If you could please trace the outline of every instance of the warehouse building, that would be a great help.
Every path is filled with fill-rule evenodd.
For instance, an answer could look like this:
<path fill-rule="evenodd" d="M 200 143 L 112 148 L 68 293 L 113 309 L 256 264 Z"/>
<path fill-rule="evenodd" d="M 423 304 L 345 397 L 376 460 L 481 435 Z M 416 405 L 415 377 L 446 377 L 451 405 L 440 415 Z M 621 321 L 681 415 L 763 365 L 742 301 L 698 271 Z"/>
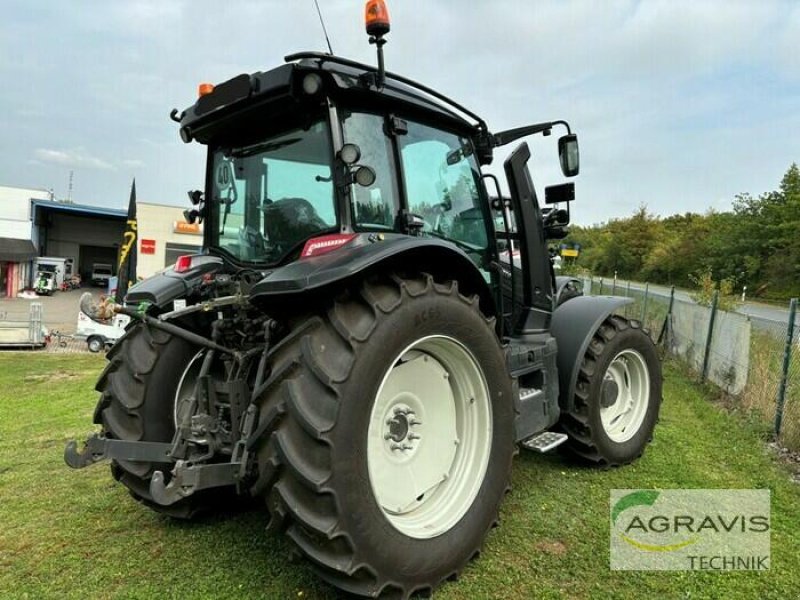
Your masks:
<path fill-rule="evenodd" d="M 15 296 L 24 289 L 32 287 L 35 276 L 35 262 L 37 257 L 58 257 L 66 259 L 67 269 L 80 274 L 84 282 L 89 282 L 93 263 L 107 263 L 112 265 L 115 274 L 127 218 L 127 210 L 54 201 L 47 190 L 35 188 L 18 188 L 0 185 L 0 298 Z M 174 263 L 178 256 L 198 252 L 202 246 L 202 225 L 185 223 L 182 208 L 137 201 L 138 238 L 137 243 L 138 256 L 137 273 L 138 278 L 146 278 Z"/>
<path fill-rule="evenodd" d="M 92 264 L 99 263 L 116 264 L 125 226 L 127 211 L 95 206 L 62 203 L 48 200 L 32 199 L 31 208 L 33 222 L 34 242 L 38 250 L 38 256 L 59 257 L 67 259 L 68 263 L 73 264 L 73 273 L 79 273 L 85 282 L 91 278 Z"/>

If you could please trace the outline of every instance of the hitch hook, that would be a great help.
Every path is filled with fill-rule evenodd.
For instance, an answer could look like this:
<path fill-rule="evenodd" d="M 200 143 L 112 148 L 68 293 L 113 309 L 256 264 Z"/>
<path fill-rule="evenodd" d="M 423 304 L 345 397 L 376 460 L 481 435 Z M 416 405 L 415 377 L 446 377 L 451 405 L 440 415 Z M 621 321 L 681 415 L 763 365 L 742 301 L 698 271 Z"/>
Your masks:
<path fill-rule="evenodd" d="M 190 495 L 194 492 L 194 486 L 190 484 L 183 485 L 183 465 L 184 461 L 177 461 L 173 476 L 169 483 L 165 485 L 164 478 L 164 473 L 159 470 L 154 472 L 151 478 L 150 485 L 150 493 L 153 501 L 162 506 L 169 506 Z"/>
<path fill-rule="evenodd" d="M 71 439 L 67 444 L 64 451 L 64 459 L 67 465 L 72 468 L 77 469 L 83 468 L 100 461 L 106 457 L 104 440 L 99 440 L 98 434 L 93 434 L 86 442 L 83 451 L 78 452 L 78 448 L 77 441 Z"/>
<path fill-rule="evenodd" d="M 166 485 L 163 471 L 154 471 L 150 483 L 150 493 L 153 501 L 162 506 L 169 506 L 201 490 L 210 488 L 237 485 L 242 464 L 238 462 L 207 464 L 196 464 L 183 460 L 178 460 L 172 472 L 172 478 Z"/>

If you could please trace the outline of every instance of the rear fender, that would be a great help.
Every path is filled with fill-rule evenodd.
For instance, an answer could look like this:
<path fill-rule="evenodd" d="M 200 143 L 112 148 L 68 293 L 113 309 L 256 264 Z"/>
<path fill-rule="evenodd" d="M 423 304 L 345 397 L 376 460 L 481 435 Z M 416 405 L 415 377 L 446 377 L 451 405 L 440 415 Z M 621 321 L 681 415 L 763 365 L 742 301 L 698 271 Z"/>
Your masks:
<path fill-rule="evenodd" d="M 131 287 L 125 297 L 125 303 L 130 304 L 137 304 L 141 302 L 147 302 L 165 310 L 171 309 L 172 303 L 175 299 L 184 298 L 202 283 L 204 276 L 219 270 L 223 267 L 223 260 L 217 257 L 208 255 L 194 255 L 192 261 L 192 266 L 186 272 L 176 272 L 173 267 L 167 268 L 149 278 L 139 282 Z"/>
<path fill-rule="evenodd" d="M 250 301 L 266 310 L 271 306 L 279 304 L 302 302 L 313 297 L 319 298 L 347 282 L 374 273 L 389 273 L 393 271 L 409 271 L 429 273 L 438 279 L 458 280 L 460 293 L 467 295 L 478 294 L 481 309 L 486 316 L 496 316 L 496 308 L 493 294 L 482 273 L 464 252 L 444 240 L 395 234 L 387 234 L 379 238 L 374 234 L 360 234 L 352 242 L 326 254 L 298 260 L 271 272 L 251 289 Z"/>
<path fill-rule="evenodd" d="M 578 296 L 558 306 L 552 315 L 551 332 L 558 342 L 557 362 L 560 392 L 559 405 L 563 411 L 571 411 L 574 407 L 574 394 L 581 363 L 594 334 L 605 319 L 622 306 L 634 301 L 629 298 L 606 296 Z"/>

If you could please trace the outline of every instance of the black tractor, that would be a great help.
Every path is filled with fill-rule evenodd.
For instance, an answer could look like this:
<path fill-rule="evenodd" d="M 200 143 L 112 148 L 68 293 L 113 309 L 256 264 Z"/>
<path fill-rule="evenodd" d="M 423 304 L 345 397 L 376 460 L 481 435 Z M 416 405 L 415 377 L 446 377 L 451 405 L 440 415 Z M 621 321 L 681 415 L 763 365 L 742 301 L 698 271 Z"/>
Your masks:
<path fill-rule="evenodd" d="M 203 86 L 196 104 L 173 114 L 183 140 L 208 146 L 205 192 L 193 191 L 187 219 L 204 223 L 204 251 L 132 287 L 119 311 L 134 318 L 126 333 L 107 354 L 108 363 L 96 386 L 101 395 L 93 419 L 102 428 L 80 449 L 71 441 L 64 456 L 76 468 L 110 458 L 112 475 L 139 501 L 158 512 L 184 519 L 256 498 L 267 504 L 271 530 L 284 533 L 324 580 L 351 594 L 373 597 L 423 595 L 459 573 L 481 548 L 508 489 L 513 457 L 520 447 L 545 452 L 561 445 L 592 466 L 622 465 L 640 457 L 652 436 L 661 400 L 661 370 L 654 345 L 639 323 L 616 315 L 627 299 L 573 294 L 560 305 L 547 242 L 564 235 L 575 185 L 564 183 L 545 188 L 545 201 L 558 207 L 543 214 L 526 165 L 531 151 L 522 142 L 503 164 L 509 190 L 505 199 L 494 176 L 482 173 L 497 148 L 524 137 L 566 129 L 557 146 L 564 176 L 578 174 L 578 140 L 563 120 L 492 133 L 482 118 L 431 88 L 384 70 L 382 51 L 389 25 L 384 3 L 369 0 L 367 30 L 380 55 L 378 69 L 322 52 L 294 54 L 277 68 Z M 516 225 L 495 229 L 498 213 Z"/>

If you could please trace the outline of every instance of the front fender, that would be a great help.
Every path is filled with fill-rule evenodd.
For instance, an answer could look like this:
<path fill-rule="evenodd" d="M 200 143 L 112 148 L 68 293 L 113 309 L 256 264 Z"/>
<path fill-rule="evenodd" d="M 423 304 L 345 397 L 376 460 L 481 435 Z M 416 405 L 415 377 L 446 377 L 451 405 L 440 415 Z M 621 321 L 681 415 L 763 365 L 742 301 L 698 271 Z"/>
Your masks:
<path fill-rule="evenodd" d="M 560 389 L 559 404 L 563 411 L 573 410 L 575 388 L 581 363 L 595 332 L 606 318 L 622 306 L 634 301 L 629 298 L 606 296 L 578 296 L 558 306 L 552 315 L 551 326 L 551 333 L 556 338 L 558 346 L 557 363 Z"/>
<path fill-rule="evenodd" d="M 557 306 L 570 299 L 578 296 L 582 296 L 583 294 L 581 281 L 575 277 L 565 276 L 556 276 L 555 304 Z"/>

